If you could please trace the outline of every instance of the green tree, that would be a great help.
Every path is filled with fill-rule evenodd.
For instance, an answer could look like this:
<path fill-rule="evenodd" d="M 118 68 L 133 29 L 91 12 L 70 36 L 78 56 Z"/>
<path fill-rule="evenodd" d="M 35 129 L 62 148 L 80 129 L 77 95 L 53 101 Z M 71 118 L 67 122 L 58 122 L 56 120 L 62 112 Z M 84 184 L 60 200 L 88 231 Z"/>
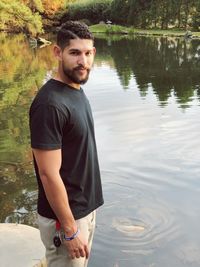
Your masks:
<path fill-rule="evenodd" d="M 200 1 L 196 1 L 196 5 L 194 9 L 193 15 L 192 24 L 193 29 L 199 31 L 200 29 Z"/>
<path fill-rule="evenodd" d="M 189 25 L 189 27 L 193 27 L 194 29 L 199 30 L 200 22 L 200 0 L 113 0 L 111 6 L 111 16 L 114 23 L 121 24 L 125 24 L 132 25 L 136 27 L 146 28 L 151 27 L 166 29 L 170 26 L 187 29 Z"/>
<path fill-rule="evenodd" d="M 113 0 L 92 0 L 80 1 L 81 0 L 69 5 L 67 12 L 63 15 L 62 22 L 63 22 L 69 19 L 78 20 L 86 19 L 90 20 L 90 22 L 94 23 L 98 23 L 103 20 L 104 21 L 105 21 L 110 18 L 110 13 L 111 1 Z"/>
<path fill-rule="evenodd" d="M 145 25 L 145 28 L 147 24 L 146 22 L 147 18 L 147 14 L 150 8 L 152 0 L 128 0 L 129 11 L 127 19 L 128 24 L 131 25 L 137 26 L 141 27 L 141 25 Z"/>
<path fill-rule="evenodd" d="M 182 22 L 184 29 L 187 29 L 190 23 L 191 24 L 192 24 L 191 21 L 191 16 L 193 11 L 195 7 L 196 1 L 194 0 L 182 0 Z"/>
<path fill-rule="evenodd" d="M 120 24 L 127 24 L 126 18 L 129 11 L 129 7 L 128 0 L 116 0 L 111 3 L 111 21 L 112 19 L 113 23 Z"/>

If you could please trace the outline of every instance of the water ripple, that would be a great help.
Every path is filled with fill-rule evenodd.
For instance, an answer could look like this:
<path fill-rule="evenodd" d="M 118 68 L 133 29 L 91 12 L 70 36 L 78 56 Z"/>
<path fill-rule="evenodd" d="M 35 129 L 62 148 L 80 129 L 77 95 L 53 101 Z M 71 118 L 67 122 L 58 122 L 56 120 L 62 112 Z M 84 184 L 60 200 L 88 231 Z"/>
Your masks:
<path fill-rule="evenodd" d="M 176 239 L 179 234 L 179 228 L 175 222 L 174 209 L 170 207 L 153 192 L 151 188 L 140 184 L 135 184 L 134 188 L 124 185 L 125 180 L 122 179 L 116 183 L 111 181 L 119 180 L 117 173 L 109 172 L 109 181 L 106 182 L 106 187 L 104 190 L 106 199 L 106 203 L 101 218 L 98 231 L 97 232 L 99 245 L 98 249 L 101 250 L 105 247 L 107 247 L 111 254 L 116 249 L 120 249 L 120 253 L 124 254 L 136 254 L 145 255 L 150 254 L 158 247 L 164 243 Z"/>

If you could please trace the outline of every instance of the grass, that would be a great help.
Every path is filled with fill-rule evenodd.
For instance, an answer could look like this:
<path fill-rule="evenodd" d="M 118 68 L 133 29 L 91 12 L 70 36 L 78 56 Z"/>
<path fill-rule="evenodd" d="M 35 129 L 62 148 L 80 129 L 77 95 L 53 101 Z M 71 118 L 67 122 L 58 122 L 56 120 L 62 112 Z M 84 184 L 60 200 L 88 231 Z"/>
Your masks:
<path fill-rule="evenodd" d="M 94 33 L 129 33 L 127 32 L 129 28 L 123 26 L 115 25 L 99 24 L 94 25 L 90 26 L 90 30 Z"/>
<path fill-rule="evenodd" d="M 142 29 L 136 29 L 132 27 L 127 27 L 116 25 L 97 24 L 95 25 L 90 26 L 90 30 L 94 33 L 98 33 L 119 34 L 129 34 L 146 35 L 153 36 L 151 35 L 158 36 L 166 36 L 181 37 L 185 35 L 185 31 L 184 30 L 174 29 L 165 30 L 157 29 L 150 29 L 146 30 Z M 200 32 L 192 32 L 193 36 L 193 38 L 200 38 Z"/>

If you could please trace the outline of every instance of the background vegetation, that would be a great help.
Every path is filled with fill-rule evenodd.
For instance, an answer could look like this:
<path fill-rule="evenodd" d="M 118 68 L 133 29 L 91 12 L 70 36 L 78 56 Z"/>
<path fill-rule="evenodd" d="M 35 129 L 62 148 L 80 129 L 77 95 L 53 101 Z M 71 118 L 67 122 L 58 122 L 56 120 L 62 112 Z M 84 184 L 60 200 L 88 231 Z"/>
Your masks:
<path fill-rule="evenodd" d="M 99 0 L 86 0 L 82 1 L 78 0 L 80 1 L 75 1 L 74 3 L 70 4 L 67 10 L 62 19 L 62 21 L 69 20 L 69 19 L 76 20 L 83 20 L 88 24 L 96 24 L 100 22 L 101 21 L 106 21 L 109 17 L 110 19 L 111 9 L 111 0 L 103 0 L 105 1 Z"/>
<path fill-rule="evenodd" d="M 167 29 L 171 27 L 176 27 L 180 29 L 186 29 L 190 28 L 192 29 L 199 30 L 200 24 L 200 1 L 198 0 L 126 0 L 105 0 L 107 1 L 99 0 L 79 0 L 69 5 L 69 7 L 63 18 L 64 21 L 68 19 L 83 19 L 89 20 L 89 24 L 94 24 L 101 21 L 111 20 L 115 24 L 138 27 L 143 29 L 148 28 L 156 28 Z"/>
<path fill-rule="evenodd" d="M 55 1 L 47 0 L 13 0 L 15 1 L 0 0 L 0 31 L 13 32 L 17 33 L 20 32 L 31 33 L 29 34 L 35 35 L 38 33 L 42 33 L 44 29 L 48 30 L 48 28 L 58 24 L 60 16 L 62 16 L 62 11 L 65 10 L 68 4 L 75 0 L 53 0 Z"/>
<path fill-rule="evenodd" d="M 35 35 L 44 31 L 51 30 L 52 28 L 69 19 L 76 20 L 84 20 L 88 25 L 110 20 L 115 24 L 145 29 L 154 28 L 166 29 L 174 27 L 180 29 L 193 29 L 197 31 L 200 30 L 200 0 L 53 0 L 13 0 L 15 1 L 0 0 L 0 31 L 15 32 L 23 32 Z"/>

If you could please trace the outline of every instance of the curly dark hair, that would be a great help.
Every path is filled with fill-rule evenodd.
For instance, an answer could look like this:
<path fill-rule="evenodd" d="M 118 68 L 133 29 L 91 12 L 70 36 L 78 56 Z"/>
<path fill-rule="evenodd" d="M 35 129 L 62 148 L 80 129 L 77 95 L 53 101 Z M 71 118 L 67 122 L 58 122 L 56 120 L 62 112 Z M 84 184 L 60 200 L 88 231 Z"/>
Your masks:
<path fill-rule="evenodd" d="M 61 49 L 63 49 L 67 46 L 68 46 L 71 39 L 89 39 L 93 41 L 94 41 L 94 38 L 88 27 L 85 23 L 77 21 L 67 21 L 62 25 L 57 34 L 57 45 L 61 47 Z"/>

